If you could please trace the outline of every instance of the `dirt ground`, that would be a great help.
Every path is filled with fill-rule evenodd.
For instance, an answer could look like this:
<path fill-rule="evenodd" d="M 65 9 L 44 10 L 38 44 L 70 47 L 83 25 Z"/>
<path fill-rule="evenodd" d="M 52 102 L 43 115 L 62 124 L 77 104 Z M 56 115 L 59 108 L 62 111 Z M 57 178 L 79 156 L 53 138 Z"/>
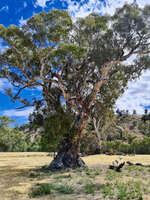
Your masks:
<path fill-rule="evenodd" d="M 91 172 L 85 174 L 81 171 L 59 172 L 50 176 L 37 172 L 36 169 L 49 164 L 52 158 L 48 153 L 32 152 L 28 152 L 26 153 L 0 153 L 0 200 L 30 200 L 28 194 L 33 186 L 40 183 L 48 183 L 46 182 L 56 183 L 60 182 L 66 184 L 68 183 L 74 185 L 76 193 L 69 195 L 64 195 L 56 193 L 52 195 L 45 196 L 33 198 L 36 200 L 62 200 L 64 199 L 69 200 L 78 199 L 82 200 L 87 199 L 92 200 L 109 199 L 109 197 L 105 198 L 101 194 L 97 193 L 94 196 L 90 194 L 86 194 L 82 192 L 84 190 L 81 182 L 88 181 L 86 180 L 92 181 L 96 184 L 101 184 L 110 181 L 110 177 L 114 179 L 118 176 L 117 181 L 121 180 L 137 180 L 141 182 L 143 181 L 143 184 L 148 185 L 150 184 L 150 168 L 146 169 L 136 168 L 133 173 L 133 170 L 126 169 L 123 175 L 111 174 L 108 170 L 108 165 L 112 163 L 116 159 L 120 156 L 97 155 L 84 157 L 83 159 L 89 167 L 95 170 L 100 170 L 93 178 Z M 135 163 L 141 163 L 145 165 L 150 165 L 150 155 L 136 155 L 134 156 L 121 156 L 123 161 L 129 161 Z M 143 199 L 150 199 L 150 190 L 144 193 Z M 69 179 L 62 179 L 65 177 L 72 177 Z M 77 185 L 75 182 L 81 183 Z M 61 179 L 59 177 L 63 175 Z M 88 179 L 85 177 L 88 176 Z"/>

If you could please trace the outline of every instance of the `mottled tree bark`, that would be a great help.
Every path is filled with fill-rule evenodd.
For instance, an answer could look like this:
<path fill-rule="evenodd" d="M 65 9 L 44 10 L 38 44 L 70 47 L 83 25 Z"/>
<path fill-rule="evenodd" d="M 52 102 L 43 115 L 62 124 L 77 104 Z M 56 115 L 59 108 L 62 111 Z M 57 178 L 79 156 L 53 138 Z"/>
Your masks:
<path fill-rule="evenodd" d="M 80 143 L 83 129 L 85 128 L 88 122 L 89 118 L 90 117 L 86 115 L 86 116 L 79 119 L 80 120 L 75 123 L 78 124 L 77 133 L 72 137 L 71 133 L 70 136 L 71 137 L 66 138 L 59 146 L 57 155 L 51 163 L 50 162 L 49 169 L 52 170 L 59 170 L 69 168 L 86 168 L 87 166 L 80 156 Z"/>

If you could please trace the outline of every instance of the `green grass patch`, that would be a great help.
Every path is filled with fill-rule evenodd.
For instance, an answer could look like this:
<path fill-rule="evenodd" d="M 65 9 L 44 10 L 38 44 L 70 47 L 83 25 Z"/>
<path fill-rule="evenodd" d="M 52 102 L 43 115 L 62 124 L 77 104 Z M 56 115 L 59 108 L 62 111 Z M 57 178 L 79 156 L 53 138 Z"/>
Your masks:
<path fill-rule="evenodd" d="M 116 179 L 117 178 L 121 178 L 123 176 L 122 173 L 119 173 L 113 170 L 107 170 L 106 173 L 105 180 L 110 181 L 112 181 Z"/>
<path fill-rule="evenodd" d="M 29 193 L 29 197 L 32 198 L 36 197 L 37 196 L 41 196 L 51 194 L 52 190 L 54 187 L 52 184 L 44 183 L 41 184 L 37 187 L 32 189 L 31 193 Z"/>
<path fill-rule="evenodd" d="M 94 194 L 96 189 L 97 189 L 97 188 L 96 184 L 91 183 L 87 183 L 85 186 L 85 192 L 88 194 Z"/>
<path fill-rule="evenodd" d="M 114 194 L 114 187 L 112 183 L 107 183 L 102 185 L 101 186 L 101 190 L 105 198 L 108 196 L 110 197 L 114 196 L 115 192 Z"/>
<path fill-rule="evenodd" d="M 117 198 L 121 200 L 129 200 L 134 199 L 143 200 L 142 193 L 142 183 L 139 182 L 129 181 L 126 183 L 116 182 L 117 190 L 118 190 L 117 194 Z"/>
<path fill-rule="evenodd" d="M 81 179 L 76 183 L 81 185 L 86 181 L 84 179 Z"/>
<path fill-rule="evenodd" d="M 74 189 L 73 186 L 67 185 L 58 185 L 60 186 L 56 186 L 55 189 L 57 191 L 60 193 L 67 194 L 73 194 L 74 193 Z"/>
<path fill-rule="evenodd" d="M 44 165 L 39 169 L 46 170 L 48 167 L 48 165 Z"/>

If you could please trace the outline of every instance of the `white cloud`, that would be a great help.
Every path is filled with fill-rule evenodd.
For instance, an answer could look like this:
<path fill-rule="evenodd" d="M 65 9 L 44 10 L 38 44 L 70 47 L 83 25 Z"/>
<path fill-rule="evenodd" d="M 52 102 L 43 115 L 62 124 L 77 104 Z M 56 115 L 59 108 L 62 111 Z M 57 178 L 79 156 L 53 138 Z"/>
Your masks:
<path fill-rule="evenodd" d="M 85 2 L 86 1 L 82 0 L 78 2 L 77 1 L 67 0 L 68 1 L 63 0 L 62 2 L 67 2 L 68 4 L 68 10 L 71 15 L 74 19 L 74 20 L 78 17 L 85 17 L 89 15 L 89 14 L 93 12 L 98 13 L 106 13 L 112 15 L 114 14 L 116 8 L 121 7 L 126 3 L 134 3 L 135 1 L 135 0 L 110 0 L 106 0 L 105 3 L 103 1 L 99 0 L 88 0 L 85 4 Z M 136 0 L 136 1 L 136 2 L 140 7 L 144 7 L 145 5 L 149 4 L 149 0 Z"/>
<path fill-rule="evenodd" d="M 34 112 L 33 111 L 33 107 L 31 107 L 21 110 L 12 109 L 3 111 L 2 114 L 2 115 L 12 117 L 28 117 L 30 113 Z"/>
<path fill-rule="evenodd" d="M 102 7 L 104 6 L 103 2 L 99 0 L 100 1 L 94 0 L 90 0 L 86 3 L 82 3 L 85 1 L 82 0 L 79 2 L 68 0 L 67 0 L 68 6 L 68 10 L 71 16 L 75 19 L 78 17 L 85 17 L 89 15 L 89 14 L 93 12 L 95 13 L 99 13 L 99 15 L 102 11 Z"/>
<path fill-rule="evenodd" d="M 106 6 L 104 7 L 103 8 L 102 12 L 105 13 L 112 15 L 114 14 L 116 8 L 121 7 L 126 3 L 132 3 L 135 1 L 133 0 L 106 0 Z"/>
<path fill-rule="evenodd" d="M 136 0 L 136 2 L 139 6 L 143 8 L 145 5 L 149 5 L 150 4 L 149 0 Z"/>
<path fill-rule="evenodd" d="M 134 81 L 128 83 L 128 88 L 126 92 L 120 97 L 116 103 L 116 107 L 122 110 L 124 109 L 128 109 L 130 112 L 131 114 L 134 109 L 136 110 L 138 114 L 143 114 L 144 112 L 144 107 L 146 106 L 150 106 L 150 71 L 148 70 L 144 72 L 143 73 L 141 76 L 138 80 Z"/>
<path fill-rule="evenodd" d="M 5 89 L 12 88 L 12 86 L 6 78 L 0 78 L 0 92 L 5 93 Z"/>
<path fill-rule="evenodd" d="M 3 11 L 8 11 L 9 8 L 8 5 L 3 6 L 1 9 L 0 7 L 0 12 Z"/>
<path fill-rule="evenodd" d="M 26 24 L 26 21 L 28 20 L 24 20 L 22 15 L 21 18 L 19 21 L 19 26 L 21 27 Z"/>
<path fill-rule="evenodd" d="M 25 0 L 23 4 L 24 6 L 25 9 L 27 6 L 27 2 Z"/>
<path fill-rule="evenodd" d="M 7 48 L 9 47 L 6 45 L 4 45 L 3 41 L 0 37 L 0 51 L 2 52 Z"/>
<path fill-rule="evenodd" d="M 39 6 L 43 8 L 47 7 L 46 6 L 46 3 L 51 0 L 37 0 L 34 6 L 36 7 Z M 52 0 L 51 1 L 52 3 Z"/>
<path fill-rule="evenodd" d="M 78 17 L 85 17 L 89 15 L 89 14 L 94 12 L 95 13 L 100 13 L 114 14 L 116 8 L 121 7 L 125 4 L 125 2 L 129 3 L 133 3 L 135 1 L 133 0 L 106 0 L 105 3 L 103 1 L 99 0 L 87 0 L 89 1 L 85 3 L 85 2 L 86 1 L 82 0 L 78 2 L 70 0 L 67 0 L 68 6 L 68 10 L 72 17 L 75 19 Z"/>

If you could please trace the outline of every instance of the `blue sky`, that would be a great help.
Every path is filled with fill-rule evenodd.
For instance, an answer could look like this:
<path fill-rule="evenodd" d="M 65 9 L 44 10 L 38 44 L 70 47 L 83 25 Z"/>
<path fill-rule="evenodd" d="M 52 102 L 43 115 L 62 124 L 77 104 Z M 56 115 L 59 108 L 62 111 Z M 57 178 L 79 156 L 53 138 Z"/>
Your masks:
<path fill-rule="evenodd" d="M 26 21 L 29 18 L 36 13 L 43 11 L 47 11 L 47 12 L 53 8 L 60 9 L 64 9 L 68 10 L 74 21 L 78 17 L 84 17 L 91 13 L 91 12 L 95 12 L 101 14 L 105 13 L 114 14 L 115 8 L 123 6 L 124 3 L 127 2 L 131 3 L 134 2 L 138 3 L 140 7 L 142 7 L 147 4 L 149 4 L 149 0 L 88 0 L 0 0 L 0 23 L 7 27 L 12 24 L 14 24 L 18 26 L 22 26 Z M 133 109 L 136 109 L 139 114 L 143 113 L 143 108 L 150 108 L 150 71 L 145 71 L 140 79 L 135 81 L 128 84 L 128 89 L 118 101 L 115 105 L 122 109 L 128 109 L 131 113 Z M 8 83 L 8 81 L 4 79 L 0 79 L 0 115 L 7 115 L 16 120 L 16 121 L 20 126 L 20 124 L 28 122 L 28 116 L 32 111 L 31 107 L 21 110 L 16 110 L 16 107 L 20 106 L 19 102 L 14 103 L 10 101 L 11 99 L 7 96 L 5 94 L 4 90 L 9 87 L 13 87 Z M 26 90 L 22 96 L 30 96 L 31 98 L 35 96 L 40 96 L 41 92 L 40 90 Z M 4 45 L 1 39 L 0 42 L 0 51 L 4 50 Z"/>

